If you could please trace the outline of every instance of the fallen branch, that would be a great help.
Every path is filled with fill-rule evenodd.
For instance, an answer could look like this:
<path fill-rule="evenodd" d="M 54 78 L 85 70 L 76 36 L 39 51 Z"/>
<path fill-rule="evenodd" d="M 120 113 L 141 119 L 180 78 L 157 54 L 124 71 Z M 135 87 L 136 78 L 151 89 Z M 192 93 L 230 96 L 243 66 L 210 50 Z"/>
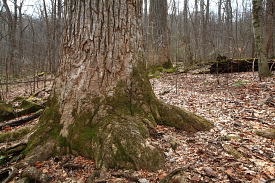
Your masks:
<path fill-rule="evenodd" d="M 180 173 L 181 173 L 181 172 L 186 170 L 186 168 L 180 168 L 173 170 L 173 171 L 164 177 L 159 183 L 168 183 L 172 177 Z"/>
<path fill-rule="evenodd" d="M 275 179 L 270 179 L 265 182 L 266 183 L 270 183 L 275 181 Z"/>
<path fill-rule="evenodd" d="M 1 125 L 0 126 L 0 131 L 4 129 L 6 127 L 13 127 L 21 125 L 37 118 L 42 114 L 42 110 L 41 110 L 37 112 L 31 116 L 15 121 Z"/>
<path fill-rule="evenodd" d="M 84 167 L 80 165 L 74 164 L 64 164 L 63 167 L 64 168 L 72 170 L 75 170 L 84 169 Z"/>
<path fill-rule="evenodd" d="M 35 182 L 41 182 L 43 183 L 50 182 L 51 178 L 47 175 L 40 172 L 39 171 L 38 169 L 32 166 L 30 167 L 29 167 L 23 170 L 23 171 L 21 175 L 23 177 L 27 177 L 31 180 Z"/>
<path fill-rule="evenodd" d="M 0 85 L 11 85 L 26 84 L 35 82 L 39 82 L 44 81 L 42 82 L 47 81 L 52 81 L 55 79 L 48 79 L 44 80 L 40 79 L 38 80 L 24 81 L 13 82 L 5 83 L 0 83 Z"/>
<path fill-rule="evenodd" d="M 122 172 L 115 172 L 111 174 L 113 175 L 111 176 L 118 177 L 123 177 L 131 181 L 132 182 L 139 182 L 139 179 L 135 177 L 130 176 L 128 173 Z"/>
<path fill-rule="evenodd" d="M 11 168 L 7 168 L 5 169 L 0 171 L 0 179 L 2 183 L 7 183 L 9 182 L 17 175 L 18 169 L 14 167 L 9 167 Z"/>
<path fill-rule="evenodd" d="M 269 105 L 270 106 L 275 106 L 275 99 L 273 97 L 269 97 L 265 102 L 265 104 Z"/>
<path fill-rule="evenodd" d="M 258 59 L 256 58 L 241 59 L 237 59 L 229 58 L 225 56 L 221 56 L 219 55 L 216 60 L 216 61 L 211 63 L 210 72 L 212 74 L 230 73 L 235 72 L 248 72 L 252 71 L 253 73 L 256 71 L 258 71 Z M 275 69 L 274 66 L 275 63 L 274 60 L 268 60 L 268 63 L 270 70 L 271 71 Z"/>

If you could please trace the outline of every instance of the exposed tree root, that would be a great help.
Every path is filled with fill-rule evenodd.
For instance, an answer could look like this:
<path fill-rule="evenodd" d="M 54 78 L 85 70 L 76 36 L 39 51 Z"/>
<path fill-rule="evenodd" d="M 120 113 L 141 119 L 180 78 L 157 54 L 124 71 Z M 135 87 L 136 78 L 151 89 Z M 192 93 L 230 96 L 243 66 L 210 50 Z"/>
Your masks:
<path fill-rule="evenodd" d="M 8 183 L 17 175 L 18 171 L 18 169 L 14 167 L 10 167 L 8 168 L 3 169 L 5 170 L 0 171 L 0 177 L 1 183 Z"/>
<path fill-rule="evenodd" d="M 174 176 L 186 170 L 186 168 L 180 168 L 173 170 L 173 171 L 164 177 L 160 182 L 161 183 L 168 183 L 173 182 L 171 180 L 173 177 Z"/>
<path fill-rule="evenodd" d="M 56 142 L 54 141 L 49 140 L 46 144 L 42 145 L 40 145 L 36 147 L 21 161 L 14 166 L 19 169 L 22 168 L 24 168 L 30 165 L 30 166 L 34 165 L 37 161 L 43 161 L 49 159 L 52 155 L 52 151 L 53 153 L 54 146 L 56 146 Z"/>

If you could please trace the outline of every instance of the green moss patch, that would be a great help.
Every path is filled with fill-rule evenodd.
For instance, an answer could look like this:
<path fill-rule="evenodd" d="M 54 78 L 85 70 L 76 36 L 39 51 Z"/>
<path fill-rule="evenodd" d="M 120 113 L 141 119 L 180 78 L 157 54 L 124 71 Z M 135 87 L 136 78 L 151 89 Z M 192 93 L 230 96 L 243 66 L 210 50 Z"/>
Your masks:
<path fill-rule="evenodd" d="M 169 68 L 161 67 L 155 67 L 157 68 L 152 67 L 152 68 L 148 70 L 150 70 L 148 76 L 150 79 L 153 78 L 157 78 L 157 79 L 161 77 L 162 74 L 167 73 L 171 73 L 176 72 L 176 68 L 174 67 L 167 67 Z"/>
<path fill-rule="evenodd" d="M 40 118 L 37 128 L 37 129 L 33 135 L 31 136 L 29 141 L 28 146 L 24 152 L 26 155 L 36 147 L 39 146 L 43 146 L 47 141 L 52 140 L 54 139 L 55 141 L 58 139 L 62 125 L 60 124 L 60 120 L 61 116 L 59 112 L 59 104 L 56 97 L 52 96 L 48 101 L 49 106 L 46 108 L 44 112 Z"/>
<path fill-rule="evenodd" d="M 13 100 L 12 102 L 22 102 L 25 98 L 20 96 L 16 96 Z"/>
<path fill-rule="evenodd" d="M 8 120 L 14 117 L 14 110 L 12 106 L 13 105 L 9 103 L 5 103 L 1 102 L 0 105 L 0 122 L 3 121 Z"/>
<path fill-rule="evenodd" d="M 26 127 L 19 129 L 18 130 L 5 133 L 1 133 L 0 136 L 0 143 L 14 141 L 22 139 L 23 137 L 34 130 L 34 127 L 32 126 L 28 127 Z"/>
<path fill-rule="evenodd" d="M 5 152 L 7 154 L 11 154 L 23 151 L 26 147 L 28 145 L 24 144 L 20 144 L 22 145 L 19 145 L 13 148 L 9 149 Z"/>
<path fill-rule="evenodd" d="M 225 136 L 224 140 L 229 141 L 240 141 L 243 139 L 238 135 L 232 134 L 228 134 L 230 135 Z"/>
<path fill-rule="evenodd" d="M 161 73 L 159 72 L 149 72 L 148 76 L 150 79 L 155 78 L 159 79 L 161 77 Z"/>
<path fill-rule="evenodd" d="M 18 108 L 19 109 L 23 109 L 16 114 L 19 116 L 20 116 L 32 113 L 37 111 L 43 108 L 43 107 L 30 100 L 23 100 L 21 104 Z"/>
<path fill-rule="evenodd" d="M 155 108 L 158 110 L 154 110 L 154 115 L 156 120 L 158 124 L 170 126 L 175 127 L 182 130 L 195 132 L 198 131 L 205 131 L 209 130 L 213 127 L 213 123 L 206 119 L 202 117 L 178 107 L 169 105 L 160 101 L 156 101 L 153 105 L 155 105 Z"/>
<path fill-rule="evenodd" d="M 47 73 L 43 72 L 41 72 L 36 75 L 39 77 L 41 77 L 45 75 Z"/>
<path fill-rule="evenodd" d="M 241 153 L 236 149 L 232 146 L 227 144 L 224 144 L 223 147 L 226 152 L 231 155 L 235 158 L 238 158 L 236 159 L 243 157 Z"/>
<path fill-rule="evenodd" d="M 256 130 L 255 133 L 260 136 L 271 139 L 275 139 L 275 129 L 266 129 L 264 130 Z"/>
<path fill-rule="evenodd" d="M 249 84 L 249 81 L 243 81 L 240 80 L 236 81 L 234 84 L 233 82 L 233 86 L 237 86 L 236 87 L 247 85 L 248 82 Z"/>

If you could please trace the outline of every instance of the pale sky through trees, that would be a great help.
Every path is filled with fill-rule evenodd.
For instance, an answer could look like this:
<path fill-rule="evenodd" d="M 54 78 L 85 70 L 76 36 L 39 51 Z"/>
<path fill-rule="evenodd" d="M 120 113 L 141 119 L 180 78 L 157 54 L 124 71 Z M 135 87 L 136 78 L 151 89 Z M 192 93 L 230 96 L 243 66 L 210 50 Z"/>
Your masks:
<path fill-rule="evenodd" d="M 238 7 L 238 11 L 242 11 L 240 10 L 245 9 L 247 10 L 251 9 L 251 0 L 231 0 L 232 7 L 233 11 Z M 183 10 L 184 2 L 186 0 L 168 0 L 169 12 L 172 11 L 173 8 L 172 8 L 174 5 L 174 10 L 173 10 L 174 12 L 176 7 L 177 11 L 181 11 Z M 221 0 L 210 0 L 210 7 L 211 11 L 216 13 L 218 10 L 218 2 Z M 189 10 L 190 12 L 195 11 L 195 7 L 194 5 L 195 1 L 193 0 L 189 0 Z M 148 6 L 148 10 L 149 12 L 149 8 L 150 0 L 147 0 Z M 198 0 L 198 9 L 199 7 L 200 0 Z M 204 3 L 206 7 L 206 0 L 205 1 Z M 144 3 L 143 4 L 144 6 Z"/>
<path fill-rule="evenodd" d="M 34 15 L 37 14 L 40 4 L 41 6 L 43 1 L 39 0 L 19 0 L 18 3 L 19 4 L 23 1 L 24 1 L 23 12 L 30 15 Z M 231 0 L 233 11 L 238 4 L 238 9 L 240 10 L 244 8 L 250 9 L 250 0 Z M 168 4 L 170 7 L 170 9 L 173 5 L 173 4 L 177 7 L 175 8 L 179 8 L 179 11 L 183 10 L 183 8 L 184 0 L 168 0 Z M 210 5 L 211 11 L 216 12 L 217 12 L 217 5 L 219 0 L 210 0 Z M 195 9 L 194 6 L 194 0 L 189 0 L 189 5 L 190 3 L 189 10 L 191 12 Z M 13 0 L 10 0 L 8 1 L 9 3 L 12 11 L 13 9 Z M 46 2 L 50 2 L 50 0 L 46 0 Z M 149 5 L 149 0 L 147 0 L 148 2 Z M 199 4 L 199 0 L 198 0 L 198 2 Z"/>
<path fill-rule="evenodd" d="M 38 14 L 38 11 L 40 4 L 41 6 L 43 1 L 39 0 L 18 0 L 17 3 L 19 6 L 22 1 L 23 3 L 23 13 L 26 14 L 30 15 L 34 15 Z M 14 9 L 13 5 L 14 1 L 12 0 L 8 0 L 8 3 L 11 11 L 15 10 Z M 46 0 L 46 2 L 48 1 L 50 0 Z"/>

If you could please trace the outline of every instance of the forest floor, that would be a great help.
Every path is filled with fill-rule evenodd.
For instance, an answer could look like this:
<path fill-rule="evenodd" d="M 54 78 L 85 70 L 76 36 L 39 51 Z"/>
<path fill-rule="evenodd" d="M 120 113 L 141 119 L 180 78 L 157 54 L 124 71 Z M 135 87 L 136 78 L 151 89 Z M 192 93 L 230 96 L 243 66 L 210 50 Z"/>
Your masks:
<path fill-rule="evenodd" d="M 176 174 L 169 182 L 175 183 L 188 182 L 247 182 L 256 183 L 275 182 L 275 140 L 256 135 L 256 130 L 275 129 L 275 108 L 274 103 L 266 101 L 275 101 L 275 76 L 266 79 L 262 81 L 258 80 L 257 73 L 248 72 L 246 73 L 236 73 L 215 75 L 205 74 L 165 74 L 159 79 L 151 79 L 152 86 L 158 98 L 165 102 L 188 110 L 196 113 L 214 122 L 214 128 L 209 131 L 203 132 L 192 133 L 181 131 L 171 127 L 163 126 L 157 126 L 156 130 L 163 135 L 156 139 L 149 139 L 151 143 L 163 149 L 166 156 L 166 163 L 162 170 L 154 173 L 145 171 L 119 170 L 112 170 L 106 173 L 105 182 L 132 182 L 149 183 L 160 182 L 165 176 L 169 175 Z M 94 171 L 94 162 L 82 157 L 67 156 L 63 157 L 54 157 L 47 161 L 35 163 L 35 167 L 51 177 L 52 182 L 89 182 L 89 178 Z M 175 151 L 171 148 L 170 140 L 176 141 L 177 147 Z M 77 165 L 75 170 L 64 166 L 64 164 Z"/>

